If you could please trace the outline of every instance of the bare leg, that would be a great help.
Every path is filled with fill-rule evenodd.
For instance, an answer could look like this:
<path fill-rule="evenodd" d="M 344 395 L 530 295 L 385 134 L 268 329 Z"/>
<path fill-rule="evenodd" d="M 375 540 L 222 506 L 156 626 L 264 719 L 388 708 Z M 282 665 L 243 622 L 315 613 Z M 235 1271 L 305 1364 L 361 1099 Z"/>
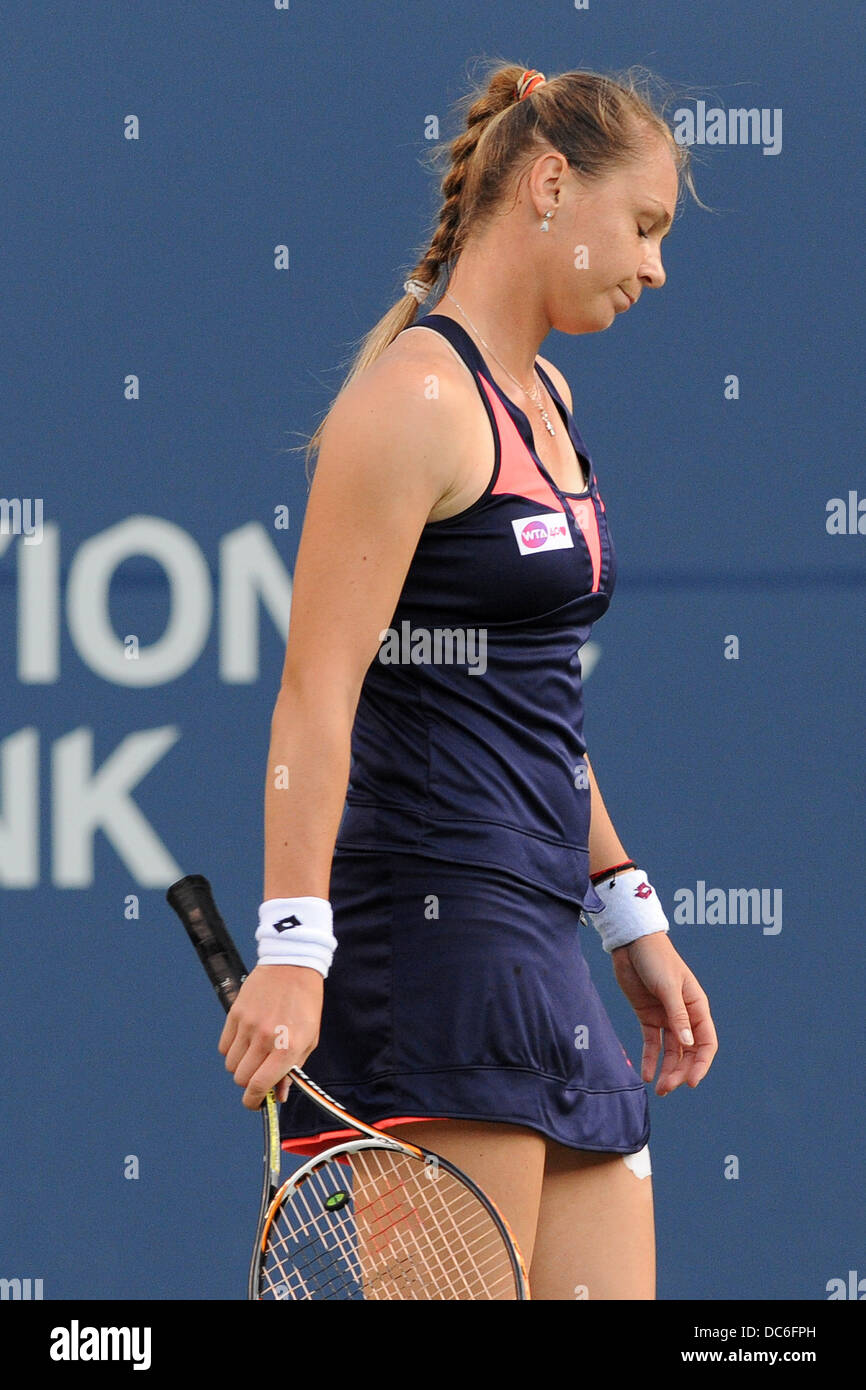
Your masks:
<path fill-rule="evenodd" d="M 389 1132 L 407 1142 L 416 1144 L 452 1162 L 477 1184 L 498 1209 L 510 1227 L 528 1270 L 532 1255 L 545 1167 L 546 1138 L 537 1131 L 510 1124 L 461 1120 L 423 1121 L 389 1128 Z"/>
<path fill-rule="evenodd" d="M 620 1155 L 574 1150 L 549 1141 L 530 1276 L 531 1291 L 533 1300 L 651 1300 L 655 1298 L 655 1239 L 651 1175 L 639 1177 Z M 628 1156 L 633 1166 L 637 1156 Z"/>

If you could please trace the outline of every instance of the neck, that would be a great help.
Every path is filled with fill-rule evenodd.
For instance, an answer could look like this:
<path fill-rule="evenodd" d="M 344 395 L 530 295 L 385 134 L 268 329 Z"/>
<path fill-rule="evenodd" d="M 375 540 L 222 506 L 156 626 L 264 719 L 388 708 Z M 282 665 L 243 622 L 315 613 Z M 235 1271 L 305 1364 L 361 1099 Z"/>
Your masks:
<path fill-rule="evenodd" d="M 485 242 L 463 248 L 446 289 L 462 307 L 471 325 L 451 299 L 443 297 L 431 311 L 455 318 L 474 337 L 482 336 L 501 362 L 521 383 L 530 384 L 533 379 L 535 359 L 542 343 L 550 331 L 550 325 L 540 306 L 527 301 L 527 277 L 525 264 L 520 269 L 510 264 L 501 247 L 497 248 Z"/>

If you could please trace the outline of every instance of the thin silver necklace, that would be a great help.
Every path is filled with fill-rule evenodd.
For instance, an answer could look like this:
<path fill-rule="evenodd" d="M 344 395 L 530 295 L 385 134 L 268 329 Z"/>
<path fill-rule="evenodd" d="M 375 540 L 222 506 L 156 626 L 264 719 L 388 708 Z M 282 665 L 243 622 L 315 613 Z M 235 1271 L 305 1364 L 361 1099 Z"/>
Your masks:
<path fill-rule="evenodd" d="M 465 311 L 455 298 L 446 290 L 443 294 L 453 302 L 469 324 L 473 329 L 483 345 L 502 369 L 519 388 L 538 408 L 548 432 L 551 436 L 555 436 L 555 431 L 551 422 L 537 383 L 533 382 L 535 388 L 534 392 L 528 391 L 513 375 L 497 356 L 491 347 L 484 339 Z"/>

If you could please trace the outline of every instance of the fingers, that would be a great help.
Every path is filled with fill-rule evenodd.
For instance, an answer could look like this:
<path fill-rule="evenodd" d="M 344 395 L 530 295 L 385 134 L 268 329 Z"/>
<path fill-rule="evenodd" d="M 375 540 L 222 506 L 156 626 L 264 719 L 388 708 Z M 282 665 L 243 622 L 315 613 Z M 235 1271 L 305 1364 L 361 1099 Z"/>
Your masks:
<path fill-rule="evenodd" d="M 224 1052 L 226 1069 L 234 1074 L 242 1060 L 246 1055 L 250 1040 L 238 1029 L 230 1045 Z"/>
<path fill-rule="evenodd" d="M 707 1073 L 718 1048 L 717 1038 L 710 1012 L 707 997 L 693 977 L 686 977 L 681 994 L 668 1001 L 664 1001 L 668 1023 L 664 1031 L 664 1056 L 656 1090 L 659 1095 L 668 1094 L 684 1082 L 692 1088 L 696 1087 Z"/>
<path fill-rule="evenodd" d="M 685 1078 L 689 1055 L 689 1048 L 695 1046 L 691 1027 L 690 1016 L 684 1000 L 681 985 L 670 982 L 659 988 L 658 996 L 665 1013 L 664 1038 L 664 1048 L 662 1066 L 656 1086 L 656 1094 L 663 1096 L 677 1087 Z"/>
<path fill-rule="evenodd" d="M 287 1029 L 281 1026 L 271 1030 L 264 1026 L 255 1027 L 238 1023 L 235 1007 L 229 1013 L 217 1048 L 225 1058 L 225 1068 L 232 1073 L 236 1084 L 244 1088 L 243 1105 L 251 1110 L 260 1108 L 269 1090 L 273 1089 L 277 1100 L 281 1103 L 286 1100 L 290 1083 L 286 1075 L 289 1068 L 302 1058 L 294 1055 L 287 1042 Z"/>
<path fill-rule="evenodd" d="M 644 1039 L 641 1064 L 641 1078 L 646 1083 L 650 1083 L 654 1076 L 661 1048 L 661 1029 L 642 1024 L 642 1030 Z"/>
<path fill-rule="evenodd" d="M 688 1050 L 683 1047 L 672 1030 L 664 1029 L 664 1052 L 661 1070 L 655 1089 L 657 1095 L 664 1096 L 677 1088 L 685 1078 L 685 1070 L 688 1064 Z"/>
<path fill-rule="evenodd" d="M 292 1049 L 278 1044 L 272 1034 L 264 1030 L 254 1030 L 249 1036 L 236 1038 L 226 1057 L 226 1068 L 233 1073 L 235 1084 L 244 1089 L 243 1104 L 250 1109 L 259 1109 L 268 1091 L 276 1088 L 284 1079 L 289 1068 L 296 1060 Z"/>
<path fill-rule="evenodd" d="M 259 1108 L 269 1090 L 273 1089 L 277 1100 L 281 1102 L 287 1098 L 290 1082 L 287 1074 L 292 1066 L 301 1065 L 317 1044 L 322 1008 L 323 978 L 320 972 L 311 968 L 285 965 L 257 966 L 245 981 L 228 1015 L 219 1043 L 219 1051 L 224 1056 L 226 1069 L 233 1074 L 235 1083 L 243 1089 L 243 1105 L 251 1110 Z"/>
<path fill-rule="evenodd" d="M 718 1041 L 714 1025 L 707 1006 L 705 1015 L 701 1016 L 695 1010 L 691 1011 L 696 1046 L 691 1050 L 692 1064 L 686 1079 L 690 1086 L 695 1087 L 705 1076 L 718 1050 Z"/>
<path fill-rule="evenodd" d="M 232 1006 L 227 1016 L 218 1044 L 218 1050 L 222 1055 L 226 1055 L 233 1041 L 237 1031 L 237 1016 Z"/>
<path fill-rule="evenodd" d="M 718 1044 L 707 997 L 695 977 L 663 934 L 651 934 L 613 952 L 613 962 L 618 981 L 639 1019 L 643 1035 L 641 1079 L 651 1084 L 658 1062 L 663 1039 L 663 1060 L 656 1087 L 657 1095 L 666 1095 L 685 1081 L 690 1087 L 696 1087 L 706 1074 L 718 1049 Z"/>
<path fill-rule="evenodd" d="M 281 1103 L 286 1100 L 291 1082 L 286 1073 L 290 1067 L 303 1058 L 301 1053 L 295 1058 L 288 1049 L 259 1041 L 248 1045 L 238 1044 L 239 1056 L 236 1061 L 233 1057 L 235 1046 L 229 1051 L 226 1061 L 227 1069 L 233 1071 L 235 1084 L 244 1088 L 243 1103 L 246 1108 L 255 1110 L 260 1108 L 268 1092 L 273 1089 L 277 1101 Z"/>
<path fill-rule="evenodd" d="M 685 1078 L 690 1086 L 695 1087 L 706 1074 L 718 1049 L 718 1041 L 707 998 L 694 976 L 688 975 L 683 985 L 683 999 L 687 1008 L 694 1037 L 694 1044 L 689 1050 L 690 1065 Z"/>
<path fill-rule="evenodd" d="M 278 1093 L 286 1080 L 285 1073 L 287 1064 L 284 1052 L 281 1057 L 272 1055 L 263 1062 L 250 1076 L 243 1095 L 242 1101 L 245 1107 L 254 1110 L 260 1109 L 268 1092 L 273 1088 L 279 1100 L 285 1099 L 285 1093 L 281 1097 Z M 236 1071 L 235 1080 L 238 1085 L 245 1085 Z"/>

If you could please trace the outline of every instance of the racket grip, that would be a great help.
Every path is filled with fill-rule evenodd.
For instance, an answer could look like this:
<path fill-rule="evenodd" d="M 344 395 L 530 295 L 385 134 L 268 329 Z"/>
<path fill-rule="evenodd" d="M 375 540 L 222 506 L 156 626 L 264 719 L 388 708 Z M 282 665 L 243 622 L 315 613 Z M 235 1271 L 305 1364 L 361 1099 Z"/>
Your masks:
<path fill-rule="evenodd" d="M 167 890 L 166 899 L 182 921 L 193 945 L 223 1007 L 228 1012 L 236 998 L 247 972 L 226 925 L 215 903 L 210 884 L 203 875 L 193 874 L 180 879 Z"/>

